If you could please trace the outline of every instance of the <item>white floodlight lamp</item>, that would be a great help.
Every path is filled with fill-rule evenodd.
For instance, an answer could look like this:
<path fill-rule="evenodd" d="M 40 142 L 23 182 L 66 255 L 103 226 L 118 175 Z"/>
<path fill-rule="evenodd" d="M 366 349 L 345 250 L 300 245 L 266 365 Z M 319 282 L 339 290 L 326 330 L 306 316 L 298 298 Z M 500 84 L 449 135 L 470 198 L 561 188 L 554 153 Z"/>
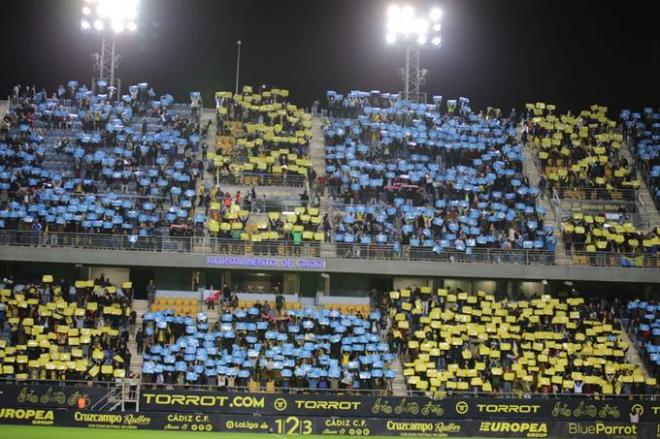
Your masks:
<path fill-rule="evenodd" d="M 83 19 L 94 24 L 88 27 L 81 24 L 81 27 L 85 30 L 94 28 L 98 32 L 109 30 L 115 33 L 121 33 L 127 30 L 133 32 L 137 29 L 136 19 L 138 14 L 138 10 L 139 0 L 85 0 L 85 4 L 82 8 Z"/>
<path fill-rule="evenodd" d="M 428 72 L 424 69 L 420 69 L 420 50 L 425 47 L 438 48 L 441 44 L 441 37 L 440 32 L 442 28 L 440 22 L 443 14 L 441 8 L 435 7 L 423 12 L 417 11 L 410 5 L 401 6 L 394 4 L 388 7 L 386 21 L 385 41 L 390 45 L 399 45 L 404 47 L 406 51 L 406 61 L 405 67 L 401 69 L 404 86 L 402 93 L 405 99 L 416 101 L 420 100 L 420 87 L 423 83 Z"/>
<path fill-rule="evenodd" d="M 404 44 L 408 43 L 424 45 L 436 38 L 441 28 L 439 21 L 442 15 L 442 11 L 436 7 L 432 8 L 428 16 L 419 16 L 411 5 L 402 6 L 390 5 L 387 11 L 386 33 L 385 39 L 388 44 L 402 43 Z"/>
<path fill-rule="evenodd" d="M 435 8 L 432 8 L 429 15 L 432 21 L 437 22 L 442 18 L 443 13 L 441 9 L 437 7 L 433 7 Z"/>

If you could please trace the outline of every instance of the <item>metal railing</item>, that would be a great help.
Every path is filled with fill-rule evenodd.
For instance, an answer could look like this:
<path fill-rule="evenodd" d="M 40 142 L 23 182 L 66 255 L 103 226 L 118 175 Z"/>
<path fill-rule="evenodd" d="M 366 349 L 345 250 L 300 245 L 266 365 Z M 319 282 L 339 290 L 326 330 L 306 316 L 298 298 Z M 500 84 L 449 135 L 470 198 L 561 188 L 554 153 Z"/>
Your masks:
<path fill-rule="evenodd" d="M 650 254 L 603 252 L 590 252 L 578 251 L 567 254 L 560 254 L 553 251 L 530 249 L 514 249 L 508 250 L 485 248 L 473 248 L 468 251 L 460 251 L 453 249 L 446 249 L 441 252 L 435 252 L 432 248 L 404 246 L 396 247 L 392 245 L 372 245 L 349 243 L 336 243 L 336 255 L 341 258 L 356 259 L 391 260 L 420 261 L 432 261 L 450 263 L 472 263 L 534 265 L 613 267 L 620 267 L 624 265 L 622 258 L 628 258 L 631 267 L 644 268 L 660 268 L 660 257 Z"/>
<path fill-rule="evenodd" d="M 279 174 L 277 175 L 265 172 L 264 173 L 243 171 L 238 173 L 231 173 L 226 175 L 218 174 L 216 178 L 217 182 L 222 185 L 263 186 L 279 186 L 296 187 L 301 188 L 307 185 L 307 175 L 288 173 L 290 174 Z"/>
<path fill-rule="evenodd" d="M 660 400 L 660 394 L 603 394 L 545 393 L 517 391 L 506 392 L 502 391 L 487 392 L 450 390 L 433 392 L 406 389 L 405 394 L 398 396 L 417 397 L 428 397 L 434 399 L 440 399 L 447 397 L 477 398 L 481 397 L 516 398 L 542 398 L 546 399 L 563 398 L 583 399 L 587 397 L 606 400 L 644 400 L 653 401 Z M 135 379 L 124 379 L 111 382 L 64 380 L 60 381 L 46 380 L 16 380 L 8 378 L 1 378 L 0 384 L 46 385 L 53 386 L 100 386 L 110 392 L 114 389 L 129 385 L 137 386 L 137 397 L 141 394 L 143 389 L 156 390 L 168 390 L 222 392 L 217 385 L 203 384 L 181 384 L 167 383 L 159 384 L 146 382 Z M 394 396 L 389 388 L 373 389 L 327 388 L 275 387 L 268 389 L 264 386 L 233 386 L 226 389 L 232 392 L 248 392 L 256 394 L 281 393 L 329 395 L 387 396 Z"/>
<path fill-rule="evenodd" d="M 138 237 L 127 235 L 95 233 L 43 233 L 27 231 L 0 231 L 0 245 L 12 246 L 54 247 L 107 250 L 161 252 L 204 254 L 221 254 L 236 255 L 321 257 L 321 242 L 308 240 L 300 243 L 284 240 L 252 241 L 237 239 L 227 239 L 204 236 L 154 236 Z"/>
<path fill-rule="evenodd" d="M 0 235 L 0 246 L 51 247 L 102 250 L 137 251 L 212 255 L 329 258 L 439 262 L 563 266 L 624 267 L 637 268 L 660 268 L 660 257 L 654 254 L 574 251 L 569 253 L 530 249 L 517 249 L 507 250 L 484 248 L 471 248 L 468 252 L 448 248 L 439 253 L 428 247 L 395 246 L 387 244 L 335 243 L 306 240 L 298 243 L 286 240 L 252 241 L 201 236 L 164 236 L 132 237 L 128 235 L 81 233 L 47 233 L 1 230 Z"/>
<path fill-rule="evenodd" d="M 29 385 L 72 386 L 101 386 L 109 389 L 117 384 L 118 381 L 85 380 L 75 380 L 71 379 L 63 380 L 35 379 L 18 380 L 10 378 L 6 377 L 0 377 L 0 384 L 24 384 Z"/>
<path fill-rule="evenodd" d="M 400 260 L 415 261 L 431 261 L 455 263 L 507 263 L 527 265 L 556 265 L 555 252 L 543 250 L 525 249 L 506 250 L 483 248 L 473 248 L 466 252 L 453 249 L 446 249 L 441 252 L 437 252 L 428 247 L 398 246 L 383 244 L 372 245 L 353 243 L 343 243 L 337 242 L 336 247 L 337 256 L 350 259 Z"/>
<path fill-rule="evenodd" d="M 622 189 L 616 188 L 612 189 L 600 188 L 572 187 L 563 187 L 554 187 L 553 189 L 557 194 L 558 198 L 563 199 L 575 199 L 587 201 L 626 202 L 635 203 L 638 199 L 638 189 Z"/>

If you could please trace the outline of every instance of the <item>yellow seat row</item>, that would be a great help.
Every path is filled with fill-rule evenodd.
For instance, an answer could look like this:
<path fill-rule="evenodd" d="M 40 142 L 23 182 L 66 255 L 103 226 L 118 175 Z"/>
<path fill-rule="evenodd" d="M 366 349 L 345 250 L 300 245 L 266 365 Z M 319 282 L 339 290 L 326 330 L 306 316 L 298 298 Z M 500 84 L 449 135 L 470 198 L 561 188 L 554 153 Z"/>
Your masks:
<path fill-rule="evenodd" d="M 329 304 L 325 305 L 326 310 L 327 309 L 339 311 L 340 313 L 345 314 L 354 315 L 359 313 L 363 316 L 367 316 L 371 312 L 370 305 L 341 304 Z"/>
<path fill-rule="evenodd" d="M 198 311 L 198 299 L 175 298 L 177 297 L 171 298 L 163 297 L 165 298 L 157 298 L 151 306 L 151 310 L 154 311 L 174 310 L 175 314 L 180 315 L 195 315 Z"/>
<path fill-rule="evenodd" d="M 258 302 L 262 304 L 266 302 L 270 305 L 271 309 L 274 309 L 276 305 L 274 301 L 265 301 L 239 300 L 239 308 L 249 308 L 254 306 Z M 302 309 L 301 303 L 297 302 L 285 302 L 285 310 L 298 310 Z"/>

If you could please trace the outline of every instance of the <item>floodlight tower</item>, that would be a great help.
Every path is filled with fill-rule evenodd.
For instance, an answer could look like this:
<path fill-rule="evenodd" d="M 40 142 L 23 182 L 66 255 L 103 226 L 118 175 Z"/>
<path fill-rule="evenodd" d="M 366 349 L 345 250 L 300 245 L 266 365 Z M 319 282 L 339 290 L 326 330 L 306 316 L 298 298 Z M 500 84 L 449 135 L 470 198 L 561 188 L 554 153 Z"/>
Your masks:
<path fill-rule="evenodd" d="M 427 16 L 417 16 L 413 7 L 409 5 L 405 6 L 391 5 L 387 10 L 386 42 L 391 45 L 400 45 L 406 50 L 405 65 L 402 69 L 403 89 L 401 98 L 416 102 L 425 102 L 425 94 L 420 93 L 420 87 L 423 83 L 427 71 L 420 66 L 420 50 L 424 47 L 439 48 L 441 44 L 441 26 L 442 10 L 436 7 L 431 8 Z"/>
<path fill-rule="evenodd" d="M 89 32 L 96 32 L 101 34 L 102 40 L 101 52 L 92 54 L 93 66 L 98 75 L 92 83 L 92 90 L 96 88 L 96 80 L 106 81 L 110 87 L 115 87 L 117 91 L 116 96 L 120 96 L 121 82 L 115 75 L 121 58 L 116 52 L 115 40 L 117 35 L 127 32 L 131 33 L 137 31 L 138 0 L 84 0 L 82 9 L 81 30 Z"/>

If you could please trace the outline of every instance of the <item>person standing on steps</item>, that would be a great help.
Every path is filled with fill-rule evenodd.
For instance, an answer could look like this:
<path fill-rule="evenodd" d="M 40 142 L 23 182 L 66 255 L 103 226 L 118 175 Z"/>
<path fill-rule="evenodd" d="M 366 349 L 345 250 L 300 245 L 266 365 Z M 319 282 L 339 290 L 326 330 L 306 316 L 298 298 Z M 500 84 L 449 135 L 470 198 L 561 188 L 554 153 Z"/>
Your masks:
<path fill-rule="evenodd" d="M 140 355 L 142 354 L 144 345 L 144 334 L 142 328 L 143 327 L 139 327 L 137 332 L 135 336 L 136 345 L 137 347 L 137 354 Z"/>
<path fill-rule="evenodd" d="M 150 280 L 146 288 L 149 308 L 150 307 L 151 307 L 155 299 L 156 292 L 156 288 L 153 280 Z"/>

